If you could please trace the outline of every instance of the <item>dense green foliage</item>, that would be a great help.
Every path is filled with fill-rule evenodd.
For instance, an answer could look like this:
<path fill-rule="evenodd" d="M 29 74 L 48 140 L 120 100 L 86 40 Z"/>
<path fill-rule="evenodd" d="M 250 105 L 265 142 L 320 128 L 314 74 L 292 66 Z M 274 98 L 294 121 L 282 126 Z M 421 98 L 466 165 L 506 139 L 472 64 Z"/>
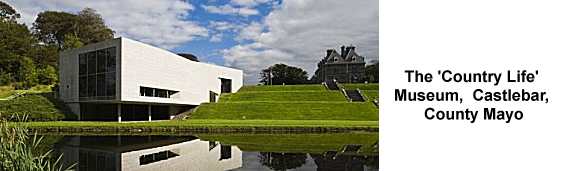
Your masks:
<path fill-rule="evenodd" d="M 0 20 L 15 20 L 21 16 L 16 12 L 16 10 L 7 4 L 1 1 L 0 2 Z"/>
<path fill-rule="evenodd" d="M 283 64 L 276 64 L 274 65 L 262 70 L 260 74 L 260 83 L 263 83 L 265 85 L 281 85 L 285 84 L 289 85 L 298 84 L 304 84 L 308 82 L 308 77 L 307 72 L 300 68 Z"/>
<path fill-rule="evenodd" d="M 38 83 L 38 77 L 37 68 L 42 68 L 37 66 L 37 61 L 41 61 L 42 58 L 40 52 L 44 47 L 38 45 L 38 41 L 33 37 L 31 33 L 25 25 L 17 23 L 15 19 L 5 19 L 0 21 L 0 85 L 6 85 L 12 83 L 18 83 L 15 87 L 26 87 L 28 88 Z"/>
<path fill-rule="evenodd" d="M 30 135 L 28 129 L 23 124 L 17 123 L 9 123 L 5 120 L 1 119 L 0 122 L 0 170 L 4 170 L 19 171 L 23 170 L 28 171 L 47 171 L 64 170 L 59 162 L 62 156 L 60 156 L 54 160 L 52 160 L 50 151 L 45 151 L 41 145 L 44 142 L 42 138 L 36 135 Z"/>
<path fill-rule="evenodd" d="M 374 121 L 378 120 L 378 110 L 372 103 L 366 102 L 355 102 L 351 103 L 347 101 L 341 92 L 327 90 L 320 85 L 294 85 L 292 86 L 246 86 L 240 89 L 237 93 L 222 95 L 218 103 L 209 103 L 203 104 L 192 114 L 191 118 L 196 119 L 226 119 L 245 120 L 243 119 L 257 120 L 261 119 L 266 120 L 358 120 Z M 358 87 L 377 88 L 379 85 L 371 84 L 350 84 L 351 87 Z"/>
<path fill-rule="evenodd" d="M 35 22 L 33 25 L 34 33 L 38 38 L 40 40 L 48 44 L 56 45 L 61 49 L 73 48 L 76 42 L 65 42 L 68 40 L 68 36 L 73 36 L 77 37 L 79 41 L 85 44 L 94 43 L 113 38 L 113 31 L 107 27 L 99 14 L 97 14 L 95 10 L 90 8 L 85 8 L 77 14 L 73 14 L 65 12 L 51 11 L 47 11 L 39 13 Z"/>
<path fill-rule="evenodd" d="M 41 121 L 60 120 L 65 119 L 65 115 L 63 109 L 66 108 L 52 97 L 52 93 L 41 93 L 37 94 L 33 93 L 29 93 L 16 98 L 10 100 L 6 100 L 0 101 L 0 113 L 3 115 L 0 117 L 9 118 L 14 114 L 21 113 L 25 113 L 29 115 L 29 119 L 35 121 Z"/>
<path fill-rule="evenodd" d="M 85 44 L 99 42 L 113 37 L 113 31 L 105 25 L 101 16 L 92 9 L 88 8 L 84 9 L 77 14 L 73 14 L 64 12 L 44 11 L 39 14 L 31 30 L 24 24 L 17 21 L 20 16 L 15 9 L 6 3 L 0 1 L 0 85 L 11 85 L 18 89 L 27 89 L 38 84 L 52 85 L 57 82 L 57 73 L 58 55 L 61 50 L 79 47 Z"/>

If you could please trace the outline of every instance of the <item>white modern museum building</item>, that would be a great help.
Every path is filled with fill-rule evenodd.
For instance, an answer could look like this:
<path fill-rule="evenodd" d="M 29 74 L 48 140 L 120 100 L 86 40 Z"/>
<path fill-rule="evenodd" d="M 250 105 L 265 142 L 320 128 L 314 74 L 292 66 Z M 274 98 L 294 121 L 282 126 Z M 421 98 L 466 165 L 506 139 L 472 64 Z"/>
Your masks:
<path fill-rule="evenodd" d="M 162 120 L 169 119 L 180 113 L 203 103 L 217 101 L 220 94 L 235 92 L 243 85 L 243 72 L 240 70 L 191 60 L 168 51 L 133 40 L 121 37 L 65 51 L 60 54 L 59 65 L 59 98 L 69 106 L 70 110 L 77 115 L 79 120 L 127 121 L 148 120 Z"/>

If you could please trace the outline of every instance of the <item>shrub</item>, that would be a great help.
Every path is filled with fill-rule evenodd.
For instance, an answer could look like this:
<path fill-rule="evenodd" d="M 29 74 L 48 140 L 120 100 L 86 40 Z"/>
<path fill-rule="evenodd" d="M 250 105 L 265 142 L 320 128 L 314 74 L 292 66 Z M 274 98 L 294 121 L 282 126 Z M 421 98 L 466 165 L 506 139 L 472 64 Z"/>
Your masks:
<path fill-rule="evenodd" d="M 58 78 L 56 69 L 52 66 L 48 65 L 47 66 L 43 68 L 39 68 L 37 71 L 38 83 L 44 85 L 50 85 L 56 83 Z"/>

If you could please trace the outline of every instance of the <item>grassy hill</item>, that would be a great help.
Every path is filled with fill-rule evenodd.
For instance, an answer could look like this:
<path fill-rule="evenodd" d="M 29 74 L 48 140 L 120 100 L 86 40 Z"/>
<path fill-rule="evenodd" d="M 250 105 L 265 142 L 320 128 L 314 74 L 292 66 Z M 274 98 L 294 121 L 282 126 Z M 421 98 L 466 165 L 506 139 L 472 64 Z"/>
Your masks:
<path fill-rule="evenodd" d="M 28 119 L 35 121 L 44 121 L 68 119 L 71 115 L 65 116 L 66 107 L 61 103 L 54 99 L 50 86 L 40 85 L 27 90 L 15 90 L 9 86 L 4 86 L 0 87 L 0 118 L 9 118 L 14 115 L 20 115 L 24 114 L 28 115 Z"/>
<path fill-rule="evenodd" d="M 191 116 L 192 119 L 229 119 L 240 120 L 244 119 L 251 120 L 333 120 L 378 121 L 378 108 L 369 102 L 348 102 L 344 95 L 339 91 L 330 91 L 319 85 L 306 85 L 244 86 L 237 93 L 229 94 L 225 94 L 221 96 L 218 103 L 210 103 L 202 104 Z M 343 86 L 355 87 L 369 92 L 369 96 L 378 97 L 378 84 L 349 84 Z"/>

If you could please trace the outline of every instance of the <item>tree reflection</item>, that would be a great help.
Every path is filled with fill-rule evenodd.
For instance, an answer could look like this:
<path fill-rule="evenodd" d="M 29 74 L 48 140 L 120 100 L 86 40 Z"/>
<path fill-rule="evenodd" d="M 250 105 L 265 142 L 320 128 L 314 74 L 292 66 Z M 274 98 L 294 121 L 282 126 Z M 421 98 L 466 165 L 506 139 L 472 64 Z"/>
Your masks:
<path fill-rule="evenodd" d="M 260 152 L 260 157 L 259 155 L 260 162 L 261 164 L 270 168 L 271 169 L 279 171 L 298 168 L 306 163 L 307 154 L 303 153 L 284 153 L 264 152 Z"/>
<path fill-rule="evenodd" d="M 310 154 L 314 160 L 317 166 L 317 171 L 344 171 L 367 170 L 378 170 L 378 155 L 373 156 L 351 155 L 340 155 L 333 157 L 321 154 Z"/>

